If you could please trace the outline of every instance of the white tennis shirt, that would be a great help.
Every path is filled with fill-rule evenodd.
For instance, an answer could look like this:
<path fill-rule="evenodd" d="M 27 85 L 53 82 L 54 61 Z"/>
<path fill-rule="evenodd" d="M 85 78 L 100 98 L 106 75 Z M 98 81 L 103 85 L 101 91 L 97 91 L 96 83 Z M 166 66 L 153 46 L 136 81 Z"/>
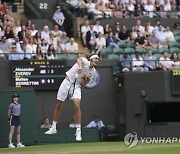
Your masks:
<path fill-rule="evenodd" d="M 82 82 L 82 78 L 84 75 L 84 74 L 88 77 L 94 76 L 95 74 L 96 69 L 93 67 L 94 68 L 90 68 L 90 60 L 89 62 L 86 58 L 82 57 L 81 58 L 83 62 L 82 67 L 82 71 L 79 75 L 78 73 L 78 77 L 76 81 L 76 84 L 81 84 Z M 70 70 L 66 72 L 66 74 L 72 83 L 73 81 L 74 83 L 76 76 L 77 72 L 79 67 L 77 63 L 75 64 L 74 64 Z"/>

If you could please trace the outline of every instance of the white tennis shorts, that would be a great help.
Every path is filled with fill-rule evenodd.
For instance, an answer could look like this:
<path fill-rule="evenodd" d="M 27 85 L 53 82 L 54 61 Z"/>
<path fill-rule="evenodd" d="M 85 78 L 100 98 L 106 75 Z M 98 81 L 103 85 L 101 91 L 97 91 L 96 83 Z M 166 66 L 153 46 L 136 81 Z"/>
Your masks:
<path fill-rule="evenodd" d="M 68 93 L 68 90 L 70 94 L 71 93 L 73 93 L 74 83 L 73 83 L 65 78 L 61 84 L 58 91 L 57 95 L 57 99 L 61 101 L 65 101 L 67 97 Z M 81 86 L 76 84 L 75 86 L 74 93 L 71 99 L 80 99 L 81 101 Z M 70 86 L 71 87 L 70 91 L 69 91 Z"/>

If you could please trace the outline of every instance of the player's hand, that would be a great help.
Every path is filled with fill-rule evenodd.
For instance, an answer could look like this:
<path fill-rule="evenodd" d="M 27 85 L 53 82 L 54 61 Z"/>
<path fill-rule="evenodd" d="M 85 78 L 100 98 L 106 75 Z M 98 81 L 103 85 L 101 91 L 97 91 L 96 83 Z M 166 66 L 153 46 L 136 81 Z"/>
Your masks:
<path fill-rule="evenodd" d="M 78 68 L 77 72 L 79 75 L 82 71 L 82 68 Z"/>
<path fill-rule="evenodd" d="M 82 77 L 83 82 L 84 80 L 84 85 L 86 85 L 90 80 L 91 79 L 84 74 Z"/>

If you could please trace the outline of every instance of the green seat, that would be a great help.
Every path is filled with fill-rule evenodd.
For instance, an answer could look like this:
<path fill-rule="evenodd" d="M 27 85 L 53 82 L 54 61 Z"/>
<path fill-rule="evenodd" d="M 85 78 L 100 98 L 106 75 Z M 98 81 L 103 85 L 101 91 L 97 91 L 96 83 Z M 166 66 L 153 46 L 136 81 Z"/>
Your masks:
<path fill-rule="evenodd" d="M 113 53 L 115 54 L 119 54 L 119 55 L 124 53 L 123 49 L 121 48 L 113 48 Z"/>
<path fill-rule="evenodd" d="M 118 42 L 118 46 L 121 48 L 125 48 L 127 46 L 126 42 L 122 41 L 120 42 Z"/>
<path fill-rule="evenodd" d="M 153 55 L 157 58 L 158 61 L 161 56 L 162 58 L 162 54 L 157 54 L 159 53 Z"/>
<path fill-rule="evenodd" d="M 141 54 L 146 54 L 147 50 L 144 48 L 136 48 L 136 52 L 137 51 Z"/>
<path fill-rule="evenodd" d="M 108 56 L 108 54 L 112 53 L 112 49 L 110 48 L 102 48 L 101 51 L 101 55 L 103 58 L 107 58 Z"/>
<path fill-rule="evenodd" d="M 73 60 L 78 58 L 78 54 L 70 54 L 68 57 L 68 58 Z"/>
<path fill-rule="evenodd" d="M 180 47 L 180 43 L 175 41 L 171 42 L 169 42 L 168 46 L 170 47 L 168 48 L 177 47 L 179 48 Z"/>
<path fill-rule="evenodd" d="M 170 52 L 173 53 L 175 52 L 180 53 L 180 48 L 175 47 L 171 47 L 173 48 L 170 48 Z"/>
<path fill-rule="evenodd" d="M 169 52 L 169 49 L 167 48 L 160 48 L 158 49 L 160 54 L 164 52 L 165 51 Z"/>
<path fill-rule="evenodd" d="M 107 136 L 107 140 L 118 140 L 119 138 L 119 134 L 116 126 L 114 125 L 107 125 L 107 129 L 108 133 Z"/>
<path fill-rule="evenodd" d="M 108 57 L 108 59 L 118 59 L 119 61 L 119 56 L 116 54 L 109 54 Z"/>
<path fill-rule="evenodd" d="M 152 49 L 151 50 L 153 54 L 157 54 L 158 53 L 158 49 L 156 48 L 152 47 L 148 49 Z"/>
<path fill-rule="evenodd" d="M 64 54 L 58 54 L 57 57 L 57 59 L 63 59 L 67 60 L 68 58 L 68 56 Z"/>
<path fill-rule="evenodd" d="M 127 47 L 135 48 L 135 46 L 134 41 L 131 41 L 127 42 Z"/>
<path fill-rule="evenodd" d="M 180 30 L 174 30 L 173 32 L 174 36 L 175 36 L 179 35 L 180 37 Z"/>
<path fill-rule="evenodd" d="M 135 53 L 135 49 L 130 47 L 128 47 L 124 49 L 124 52 L 131 54 L 134 54 Z"/>
<path fill-rule="evenodd" d="M 175 37 L 176 42 L 180 43 L 180 35 L 178 35 L 176 36 Z"/>

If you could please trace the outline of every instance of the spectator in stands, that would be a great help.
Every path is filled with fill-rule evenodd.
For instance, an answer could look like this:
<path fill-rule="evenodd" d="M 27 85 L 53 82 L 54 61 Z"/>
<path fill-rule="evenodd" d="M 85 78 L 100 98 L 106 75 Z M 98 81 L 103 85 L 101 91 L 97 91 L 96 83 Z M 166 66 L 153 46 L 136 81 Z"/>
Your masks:
<path fill-rule="evenodd" d="M 56 50 L 54 48 L 53 44 L 49 44 L 49 45 L 46 58 L 50 60 L 58 58 L 57 57 Z"/>
<path fill-rule="evenodd" d="M 102 129 L 104 127 L 105 129 L 105 126 L 103 122 L 104 121 L 101 121 L 97 115 L 96 117 L 95 115 L 94 120 L 93 120 L 85 127 L 88 128 L 95 128 Z"/>
<path fill-rule="evenodd" d="M 30 30 L 31 36 L 35 36 L 38 31 L 36 29 L 35 24 L 31 24 L 31 26 Z"/>
<path fill-rule="evenodd" d="M 109 34 L 107 38 L 106 39 L 106 47 L 108 47 L 112 49 L 115 48 L 119 48 L 118 43 L 118 41 L 115 37 L 114 39 L 113 32 L 109 32 Z"/>
<path fill-rule="evenodd" d="M 59 24 L 59 31 L 60 29 L 63 33 L 64 31 L 64 24 L 63 26 L 65 18 L 63 12 L 61 12 L 61 6 L 57 6 L 56 9 L 56 10 L 53 16 L 53 19 L 58 26 Z"/>
<path fill-rule="evenodd" d="M 27 48 L 27 45 L 25 44 L 22 45 L 22 50 L 20 55 L 21 59 L 31 59 L 32 57 L 32 55 L 31 50 L 30 52 Z"/>
<path fill-rule="evenodd" d="M 133 0 L 129 0 L 128 4 L 126 5 L 126 9 L 128 12 L 128 16 L 133 17 L 134 15 L 135 7 L 132 1 Z"/>
<path fill-rule="evenodd" d="M 92 51 L 95 49 L 96 43 L 96 39 L 98 35 L 96 31 L 93 30 L 93 25 L 90 25 L 90 30 L 87 32 L 86 37 L 86 43 L 88 48 Z"/>
<path fill-rule="evenodd" d="M 48 42 L 50 38 L 50 34 L 49 36 L 50 33 L 49 28 L 46 24 L 46 26 L 44 26 L 43 31 L 41 33 L 41 38 L 47 41 Z"/>
<path fill-rule="evenodd" d="M 147 39 L 143 36 L 141 32 L 139 30 L 137 38 L 135 40 L 135 47 L 138 48 L 147 48 L 148 44 L 148 43 Z"/>
<path fill-rule="evenodd" d="M 164 0 L 164 11 L 172 11 L 171 4 L 170 5 L 170 0 Z"/>
<path fill-rule="evenodd" d="M 128 54 L 127 52 L 124 52 L 121 58 L 120 59 L 120 63 L 121 71 L 125 73 L 128 72 L 132 71 L 131 70 L 131 59 Z"/>
<path fill-rule="evenodd" d="M 20 60 L 21 59 L 21 55 L 19 54 L 17 54 L 16 47 L 16 45 L 12 45 L 11 48 L 11 52 L 8 56 L 8 60 Z"/>
<path fill-rule="evenodd" d="M 30 30 L 31 29 L 32 21 L 31 20 L 27 20 L 26 25 L 26 29 Z"/>
<path fill-rule="evenodd" d="M 66 2 L 70 4 L 71 8 L 72 11 L 74 15 L 79 16 L 80 16 L 80 9 L 79 4 L 79 0 L 66 0 Z"/>
<path fill-rule="evenodd" d="M 165 38 L 166 40 L 165 36 L 165 32 L 163 28 L 162 24 L 159 24 L 158 28 L 159 26 L 159 28 L 156 32 L 156 36 L 160 41 L 161 42 L 165 42 L 166 41 Z"/>
<path fill-rule="evenodd" d="M 5 55 L 2 51 L 1 49 L 0 52 L 0 60 L 1 60 L 5 59 Z"/>
<path fill-rule="evenodd" d="M 10 52 L 10 45 L 7 40 L 6 37 L 7 36 L 3 36 L 1 39 L 0 45 L 0 49 L 4 54 L 5 52 L 5 54 Z"/>
<path fill-rule="evenodd" d="M 44 56 L 41 50 L 41 46 L 40 48 L 39 44 L 36 48 L 36 53 L 34 57 L 34 58 L 39 60 L 44 59 Z"/>
<path fill-rule="evenodd" d="M 105 8 L 105 5 L 103 0 L 100 0 L 98 4 L 97 2 L 98 6 L 98 10 L 99 10 L 103 12 Z"/>
<path fill-rule="evenodd" d="M 152 35 L 151 36 L 150 35 L 148 39 L 149 45 L 149 46 L 155 48 L 159 48 L 160 41 L 159 40 L 156 36 L 156 31 L 154 31 L 156 30 L 152 31 Z"/>
<path fill-rule="evenodd" d="M 46 55 L 48 50 L 48 46 L 49 47 L 46 41 L 47 40 L 42 39 L 41 44 L 41 50 L 44 55 Z"/>
<path fill-rule="evenodd" d="M 173 64 L 171 60 L 170 59 L 169 57 L 168 59 L 168 53 L 169 52 L 165 51 L 164 50 L 163 55 L 159 60 L 159 62 L 163 70 L 172 70 L 172 64 Z"/>
<path fill-rule="evenodd" d="M 121 23 L 117 22 L 116 21 L 115 26 L 113 29 L 114 34 L 115 33 L 119 33 L 121 30 L 120 24 Z"/>
<path fill-rule="evenodd" d="M 174 52 L 174 54 L 173 52 L 170 59 L 172 60 L 172 69 L 179 69 L 180 67 L 180 62 L 179 58 L 178 53 Z"/>
<path fill-rule="evenodd" d="M 138 51 L 136 51 L 135 54 L 135 56 L 132 60 L 132 71 L 135 72 L 147 72 L 148 70 L 147 66 L 146 68 L 145 65 L 144 60 L 143 60 Z"/>
<path fill-rule="evenodd" d="M 112 16 L 112 9 L 109 8 L 109 4 L 107 3 L 105 3 L 105 7 L 103 11 L 105 19 L 106 18 L 111 18 Z"/>
<path fill-rule="evenodd" d="M 152 27 L 151 25 L 151 21 L 149 20 L 146 21 L 146 26 L 147 26 L 150 33 L 152 33 L 152 32 L 154 29 L 153 25 Z"/>
<path fill-rule="evenodd" d="M 51 128 L 51 124 L 50 123 L 49 118 L 45 117 L 43 120 L 43 124 L 39 127 L 42 128 L 46 128 L 50 129 Z"/>
<path fill-rule="evenodd" d="M 148 49 L 147 54 L 144 58 L 145 67 L 146 67 L 150 70 L 148 71 L 152 71 L 156 70 L 157 66 L 157 59 L 154 55 L 153 57 L 152 50 L 150 49 Z"/>
<path fill-rule="evenodd" d="M 98 3 L 97 5 L 96 3 L 95 8 L 93 12 L 94 19 L 102 19 L 104 17 L 104 13 L 100 10 L 98 10 Z"/>
<path fill-rule="evenodd" d="M 122 10 L 121 5 L 119 5 L 121 6 L 117 5 L 116 4 L 115 9 L 113 12 L 113 17 L 118 18 L 123 18 L 124 16 L 124 12 L 122 11 L 123 9 Z M 120 3 L 119 1 L 118 5 Z M 123 6 L 122 5 L 122 7 L 123 7 Z"/>
<path fill-rule="evenodd" d="M 78 53 L 78 45 L 75 41 L 73 37 L 71 37 L 69 43 L 67 43 L 66 48 L 66 53 L 69 53 L 67 54 L 72 53 Z"/>
<path fill-rule="evenodd" d="M 23 38 L 26 37 L 26 26 L 24 25 L 21 26 L 21 31 L 18 32 L 18 36 L 20 41 L 23 41 Z"/>
<path fill-rule="evenodd" d="M 168 43 L 169 42 L 175 41 L 174 35 L 172 31 L 170 31 L 170 27 L 168 26 L 167 25 L 166 30 L 164 36 L 165 34 L 165 39 Z"/>
<path fill-rule="evenodd" d="M 82 27 L 81 25 L 81 31 L 83 43 L 84 46 L 88 45 L 86 43 L 86 34 L 90 29 L 89 22 L 87 19 Z"/>
<path fill-rule="evenodd" d="M 134 11 L 135 9 L 134 13 L 134 17 L 138 17 L 142 16 L 142 13 L 141 13 L 143 9 L 143 5 L 141 4 L 141 0 L 136 0 L 134 4 Z"/>
<path fill-rule="evenodd" d="M 124 25 L 123 25 L 120 32 L 119 33 L 119 37 L 121 41 L 126 41 L 126 42 L 130 41 L 130 34 L 127 30 L 126 26 Z"/>
<path fill-rule="evenodd" d="M 145 28 L 143 35 L 147 40 L 148 38 L 151 34 L 151 32 L 149 30 L 149 26 L 146 25 Z"/>
<path fill-rule="evenodd" d="M 63 50 L 65 50 L 62 44 L 61 39 L 57 39 L 57 43 L 56 48 L 55 46 L 56 52 L 57 54 L 66 52 Z"/>
<path fill-rule="evenodd" d="M 132 30 L 131 35 L 131 40 L 135 40 L 137 38 L 139 29 L 138 26 L 135 25 Z"/>
<path fill-rule="evenodd" d="M 159 19 L 157 19 L 156 22 L 156 26 L 154 28 L 155 31 L 158 31 L 159 30 L 159 26 L 161 23 Z M 165 29 L 162 25 L 162 30 L 165 31 Z"/>
<path fill-rule="evenodd" d="M 34 37 L 34 40 L 35 44 L 40 45 L 41 43 L 41 33 L 39 32 L 37 32 Z"/>
<path fill-rule="evenodd" d="M 13 27 L 13 31 L 14 35 L 18 35 L 18 31 L 19 33 L 21 30 L 21 25 L 20 20 L 16 20 L 15 23 L 15 25 Z"/>
<path fill-rule="evenodd" d="M 13 39 L 14 38 L 14 34 L 12 30 L 11 31 L 10 26 L 7 26 L 5 30 L 4 36 L 6 36 L 6 39 Z"/>
<path fill-rule="evenodd" d="M 4 37 L 4 30 L 2 26 L 1 27 L 1 22 L 0 24 L 0 39 L 3 35 Z"/>
<path fill-rule="evenodd" d="M 103 37 L 101 32 L 99 32 L 98 37 L 98 39 L 97 37 L 95 43 L 96 41 L 96 53 L 94 54 L 100 55 L 100 52 L 102 48 L 106 47 L 106 41 L 104 37 Z M 99 57 L 100 57 L 100 56 L 99 55 Z"/>
<path fill-rule="evenodd" d="M 98 19 L 97 18 L 96 23 L 93 27 L 93 31 L 95 31 L 98 35 L 99 32 L 103 34 L 104 34 L 104 30 L 103 26 L 100 25 L 100 20 Z"/>
<path fill-rule="evenodd" d="M 57 37 L 62 34 L 62 31 L 60 31 L 58 26 L 59 25 L 55 24 L 52 31 L 50 32 L 54 34 L 54 37 Z"/>
<path fill-rule="evenodd" d="M 54 33 L 51 32 L 49 35 L 50 37 L 48 43 L 49 44 L 53 44 L 54 46 L 54 48 L 57 44 L 57 37 L 54 36 Z"/>
<path fill-rule="evenodd" d="M 22 49 L 21 46 L 22 45 L 19 40 L 18 36 L 15 36 L 14 38 L 15 42 L 13 43 L 15 43 L 17 52 L 20 53 Z"/>
<path fill-rule="evenodd" d="M 104 37 L 108 37 L 109 32 L 112 32 L 113 31 L 111 25 L 110 27 L 109 23 L 106 23 L 104 27 L 104 33 L 106 36 Z"/>
<path fill-rule="evenodd" d="M 155 8 L 151 1 L 152 0 L 147 0 L 147 4 L 144 5 L 144 10 L 147 12 L 151 12 L 155 11 Z"/>
<path fill-rule="evenodd" d="M 94 12 L 96 4 L 91 1 L 93 0 L 88 0 L 86 4 L 87 11 L 88 15 L 88 19 L 93 19 L 94 17 Z"/>
<path fill-rule="evenodd" d="M 135 26 L 137 26 L 139 31 L 142 33 L 144 32 L 144 28 L 141 24 L 141 21 L 138 19 L 136 22 Z M 134 27 L 133 26 L 133 28 L 134 28 Z"/>
<path fill-rule="evenodd" d="M 62 43 L 64 50 L 66 47 L 66 45 L 69 41 L 69 37 L 68 37 L 66 32 L 64 32 L 62 33 L 61 42 Z"/>

